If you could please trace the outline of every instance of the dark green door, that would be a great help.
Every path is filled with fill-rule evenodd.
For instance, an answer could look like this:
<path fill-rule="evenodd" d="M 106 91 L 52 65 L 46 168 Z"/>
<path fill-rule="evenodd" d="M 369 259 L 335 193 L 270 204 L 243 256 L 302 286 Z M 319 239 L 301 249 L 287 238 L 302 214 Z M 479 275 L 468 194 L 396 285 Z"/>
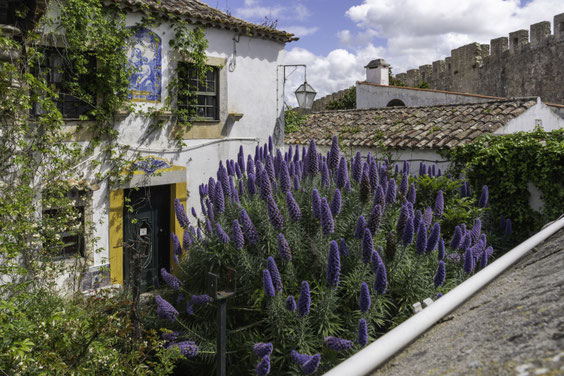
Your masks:
<path fill-rule="evenodd" d="M 163 267 L 169 270 L 170 234 L 170 185 L 125 189 L 124 224 L 124 277 L 126 284 L 134 293 L 147 291 L 157 283 L 160 277 L 160 269 Z"/>

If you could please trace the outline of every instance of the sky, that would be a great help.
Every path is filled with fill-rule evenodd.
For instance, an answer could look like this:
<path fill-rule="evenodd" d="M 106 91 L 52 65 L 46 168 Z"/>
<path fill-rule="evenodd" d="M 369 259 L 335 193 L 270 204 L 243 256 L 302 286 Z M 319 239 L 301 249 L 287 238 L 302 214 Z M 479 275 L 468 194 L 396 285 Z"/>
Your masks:
<path fill-rule="evenodd" d="M 564 12 L 564 0 L 329 0 L 204 0 L 207 4 L 238 17 L 254 23 L 277 20 L 277 28 L 296 34 L 301 40 L 286 44 L 284 64 L 307 64 L 307 81 L 317 92 L 317 98 L 354 85 L 356 81 L 365 79 L 364 67 L 371 59 L 384 58 L 392 67 L 392 72 L 396 74 L 449 56 L 452 49 L 474 42 L 489 43 L 491 39 L 503 36 L 520 29 L 528 29 L 531 24 L 543 21 L 553 21 L 553 16 Z M 285 88 L 288 105 L 294 106 L 296 102 L 292 94 L 303 79 L 303 69 L 289 75 Z"/>

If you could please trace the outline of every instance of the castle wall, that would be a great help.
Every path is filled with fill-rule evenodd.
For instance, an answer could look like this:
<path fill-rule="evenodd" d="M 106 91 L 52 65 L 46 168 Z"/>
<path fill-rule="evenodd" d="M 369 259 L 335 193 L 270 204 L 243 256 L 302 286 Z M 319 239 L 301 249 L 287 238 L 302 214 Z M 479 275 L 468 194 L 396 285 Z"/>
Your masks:
<path fill-rule="evenodd" d="M 472 43 L 450 51 L 452 56 L 397 75 L 396 79 L 408 86 L 415 87 L 422 81 L 428 82 L 431 89 L 504 97 L 540 96 L 544 102 L 557 103 L 564 103 L 564 12 L 554 17 L 554 34 L 550 34 L 551 28 L 550 22 L 546 21 L 531 25 L 530 30 L 520 30 L 510 33 L 508 37 L 493 38 L 489 44 Z"/>

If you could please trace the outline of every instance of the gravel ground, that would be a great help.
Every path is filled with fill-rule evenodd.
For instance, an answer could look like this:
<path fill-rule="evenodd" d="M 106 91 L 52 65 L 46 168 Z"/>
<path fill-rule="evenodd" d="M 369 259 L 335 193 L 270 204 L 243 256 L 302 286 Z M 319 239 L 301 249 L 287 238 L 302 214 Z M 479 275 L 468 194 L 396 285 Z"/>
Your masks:
<path fill-rule="evenodd" d="M 564 375 L 564 230 L 561 230 L 535 248 L 532 252 L 422 336 L 376 371 L 374 375 Z"/>

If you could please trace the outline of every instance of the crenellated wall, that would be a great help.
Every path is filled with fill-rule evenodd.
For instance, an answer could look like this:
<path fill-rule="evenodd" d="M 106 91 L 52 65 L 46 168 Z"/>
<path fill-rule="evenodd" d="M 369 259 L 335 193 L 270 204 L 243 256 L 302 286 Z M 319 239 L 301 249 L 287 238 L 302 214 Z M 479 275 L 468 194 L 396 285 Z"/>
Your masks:
<path fill-rule="evenodd" d="M 396 75 L 396 79 L 408 86 L 415 87 L 422 81 L 428 82 L 431 89 L 504 97 L 540 96 L 544 102 L 564 103 L 564 13 L 554 16 L 554 33 L 551 35 L 551 24 L 547 21 L 537 23 L 530 26 L 530 30 L 518 30 L 509 34 L 509 36 L 492 39 L 489 44 L 472 43 L 458 48 L 451 51 L 451 56 L 403 73 Z"/>
<path fill-rule="evenodd" d="M 312 107 L 312 111 L 321 111 L 326 109 L 328 104 L 333 101 L 338 100 L 344 97 L 347 92 L 350 88 L 346 88 L 341 90 L 325 96 L 318 99 L 314 100 Z"/>

